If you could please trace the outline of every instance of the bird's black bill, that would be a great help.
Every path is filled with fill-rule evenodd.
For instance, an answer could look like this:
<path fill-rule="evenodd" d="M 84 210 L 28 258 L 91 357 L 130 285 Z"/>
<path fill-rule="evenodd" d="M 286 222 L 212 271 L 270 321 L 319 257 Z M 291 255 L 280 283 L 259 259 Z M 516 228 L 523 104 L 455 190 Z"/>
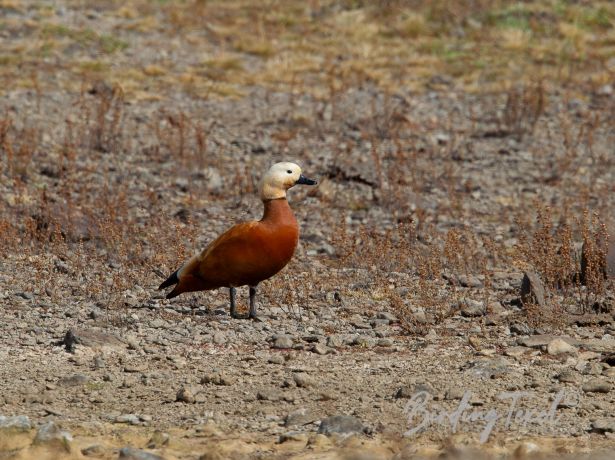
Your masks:
<path fill-rule="evenodd" d="M 307 185 L 313 185 L 317 184 L 317 182 L 302 175 L 301 174 L 299 178 L 296 183 L 296 184 Z"/>

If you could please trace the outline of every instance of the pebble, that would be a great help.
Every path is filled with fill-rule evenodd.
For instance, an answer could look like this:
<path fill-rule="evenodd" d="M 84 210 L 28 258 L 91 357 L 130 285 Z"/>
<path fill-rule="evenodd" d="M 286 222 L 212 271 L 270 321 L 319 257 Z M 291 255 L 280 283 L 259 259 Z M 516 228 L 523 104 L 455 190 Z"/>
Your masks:
<path fill-rule="evenodd" d="M 274 355 L 273 355 L 268 358 L 268 363 L 281 365 L 285 363 L 285 361 L 284 357 L 278 354 Z"/>
<path fill-rule="evenodd" d="M 134 414 L 122 414 L 115 417 L 114 422 L 115 423 L 122 423 L 134 425 L 139 425 L 140 423 L 140 419 L 138 415 Z"/>
<path fill-rule="evenodd" d="M 191 404 L 196 402 L 195 393 L 191 388 L 185 387 L 182 386 L 178 391 L 176 395 L 176 401 L 181 402 L 189 403 Z"/>
<path fill-rule="evenodd" d="M 156 430 L 148 442 L 146 447 L 150 449 L 154 449 L 159 448 L 168 444 L 170 439 L 169 434 L 161 431 L 160 430 Z"/>
<path fill-rule="evenodd" d="M 85 375 L 81 374 L 76 374 L 66 377 L 62 377 L 57 383 L 64 386 L 77 386 L 84 385 L 89 382 L 90 378 Z"/>
<path fill-rule="evenodd" d="M 362 423 L 357 417 L 346 415 L 335 415 L 322 420 L 317 433 L 329 436 L 335 433 L 342 434 L 362 433 L 366 430 Z"/>
<path fill-rule="evenodd" d="M 615 417 L 611 417 L 609 418 L 605 418 L 594 420 L 591 425 L 592 431 L 600 433 L 615 433 Z"/>
<path fill-rule="evenodd" d="M 373 338 L 362 335 L 359 335 L 355 337 L 351 343 L 351 345 L 366 348 L 372 348 L 375 346 L 376 342 Z"/>
<path fill-rule="evenodd" d="M 482 302 L 471 299 L 465 299 L 461 304 L 461 315 L 465 317 L 473 317 L 484 316 L 485 312 L 484 304 Z"/>
<path fill-rule="evenodd" d="M 527 349 L 526 347 L 517 346 L 513 346 L 515 347 L 510 347 L 508 348 L 504 351 L 504 355 L 507 356 L 511 357 L 518 358 L 522 356 L 529 351 Z"/>
<path fill-rule="evenodd" d="M 383 311 L 376 313 L 376 317 L 377 319 L 388 320 L 389 322 L 390 323 L 394 323 L 398 322 L 398 318 L 393 314 L 389 312 Z"/>
<path fill-rule="evenodd" d="M 573 346 L 566 342 L 567 341 L 557 338 L 548 343 L 547 350 L 548 354 L 553 355 L 572 354 L 576 354 L 578 350 Z"/>
<path fill-rule="evenodd" d="M 557 377 L 560 382 L 565 383 L 570 383 L 575 384 L 580 383 L 581 379 L 580 375 L 576 372 L 569 370 L 564 370 Z"/>
<path fill-rule="evenodd" d="M 278 335 L 273 337 L 273 343 L 272 347 L 275 349 L 288 349 L 293 347 L 293 340 L 291 336 L 287 335 Z"/>
<path fill-rule="evenodd" d="M 69 432 L 61 430 L 53 421 L 51 421 L 44 424 L 39 427 L 33 442 L 34 445 L 44 445 L 51 448 L 51 447 L 68 452 L 71 452 L 71 443 L 73 439 L 71 434 Z"/>
<path fill-rule="evenodd" d="M 216 372 L 207 374 L 202 377 L 200 381 L 201 384 L 212 384 L 224 386 L 232 386 L 235 382 L 235 377 L 230 376 L 223 372 Z"/>
<path fill-rule="evenodd" d="M 216 344 L 225 344 L 227 341 L 226 335 L 224 333 L 220 332 L 216 332 L 213 337 L 213 342 Z"/>
<path fill-rule="evenodd" d="M 611 384 L 605 380 L 601 379 L 592 379 L 583 385 L 582 388 L 583 392 L 608 393 L 611 389 Z"/>
<path fill-rule="evenodd" d="M 537 273 L 530 271 L 526 271 L 521 284 L 520 293 L 521 300 L 525 304 L 535 304 L 541 307 L 545 307 L 545 291 L 543 283 Z"/>
<path fill-rule="evenodd" d="M 268 401 L 279 401 L 281 398 L 281 394 L 279 391 L 272 389 L 265 389 L 258 391 L 256 396 L 257 400 Z"/>
<path fill-rule="evenodd" d="M 24 415 L 14 416 L 4 416 L 0 415 L 0 432 L 5 430 L 9 431 L 22 432 L 28 431 L 32 428 L 31 423 L 28 417 Z"/>
<path fill-rule="evenodd" d="M 331 352 L 332 350 L 323 344 L 319 343 L 317 343 L 312 347 L 312 351 L 317 354 L 320 355 L 325 355 Z"/>
<path fill-rule="evenodd" d="M 306 425 L 315 422 L 319 418 L 312 413 L 309 409 L 301 408 L 288 414 L 287 414 L 284 420 L 284 427 L 301 426 Z"/>
<path fill-rule="evenodd" d="M 315 386 L 316 382 L 309 375 L 305 373 L 294 373 L 293 375 L 293 379 L 296 385 L 301 388 L 306 388 Z"/>
<path fill-rule="evenodd" d="M 576 341 L 570 337 L 562 336 L 559 337 L 547 334 L 540 335 L 535 335 L 528 337 L 521 338 L 518 340 L 518 344 L 526 347 L 533 348 L 541 348 L 547 346 L 548 344 L 556 339 L 561 339 L 569 344 L 574 345 Z"/>
<path fill-rule="evenodd" d="M 327 338 L 327 343 L 325 344 L 329 347 L 334 348 L 339 348 L 343 346 L 344 342 L 343 338 L 337 335 L 332 335 Z"/>

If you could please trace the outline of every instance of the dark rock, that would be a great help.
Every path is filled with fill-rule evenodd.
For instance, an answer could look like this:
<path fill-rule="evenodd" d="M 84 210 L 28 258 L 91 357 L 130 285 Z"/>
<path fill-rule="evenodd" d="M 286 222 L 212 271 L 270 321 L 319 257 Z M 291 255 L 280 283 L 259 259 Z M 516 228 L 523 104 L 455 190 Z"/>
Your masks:
<path fill-rule="evenodd" d="M 521 300 L 523 304 L 535 304 L 541 307 L 545 307 L 545 291 L 544 286 L 538 275 L 534 272 L 530 271 L 526 271 L 523 278 L 520 291 Z"/>
<path fill-rule="evenodd" d="M 607 355 L 602 359 L 602 362 L 607 363 L 609 366 L 614 367 L 615 367 L 615 353 L 611 353 Z"/>
<path fill-rule="evenodd" d="M 75 345 L 80 345 L 92 348 L 113 347 L 124 347 L 124 343 L 115 335 L 91 329 L 80 329 L 72 328 L 67 331 L 62 343 L 66 348 L 67 351 L 74 353 Z"/>
<path fill-rule="evenodd" d="M 365 428 L 360 420 L 356 417 L 345 415 L 335 415 L 322 420 L 317 433 L 321 434 L 330 435 L 335 433 L 342 434 L 363 433 L 365 432 Z"/>

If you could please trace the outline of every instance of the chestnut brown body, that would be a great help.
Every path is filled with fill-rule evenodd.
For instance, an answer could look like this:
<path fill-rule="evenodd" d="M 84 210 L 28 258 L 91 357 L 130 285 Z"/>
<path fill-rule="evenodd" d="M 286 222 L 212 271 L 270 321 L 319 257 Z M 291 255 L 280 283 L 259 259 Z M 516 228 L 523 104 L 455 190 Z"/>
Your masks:
<path fill-rule="evenodd" d="M 259 221 L 248 222 L 237 224 L 221 235 L 199 254 L 192 258 L 176 272 L 178 282 L 174 289 L 166 297 L 171 298 L 185 292 L 215 289 L 222 287 L 254 286 L 277 273 L 288 264 L 297 246 L 299 235 L 298 225 L 286 198 L 265 201 L 264 217 Z"/>

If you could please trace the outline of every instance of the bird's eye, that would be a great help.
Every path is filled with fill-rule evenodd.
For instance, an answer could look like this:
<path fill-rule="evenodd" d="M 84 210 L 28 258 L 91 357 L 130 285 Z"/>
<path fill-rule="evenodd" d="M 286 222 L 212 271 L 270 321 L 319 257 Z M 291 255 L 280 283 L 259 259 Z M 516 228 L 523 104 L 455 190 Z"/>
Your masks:
<path fill-rule="evenodd" d="M 288 175 L 289 174 L 292 174 L 292 171 L 291 170 L 287 170 Z"/>

